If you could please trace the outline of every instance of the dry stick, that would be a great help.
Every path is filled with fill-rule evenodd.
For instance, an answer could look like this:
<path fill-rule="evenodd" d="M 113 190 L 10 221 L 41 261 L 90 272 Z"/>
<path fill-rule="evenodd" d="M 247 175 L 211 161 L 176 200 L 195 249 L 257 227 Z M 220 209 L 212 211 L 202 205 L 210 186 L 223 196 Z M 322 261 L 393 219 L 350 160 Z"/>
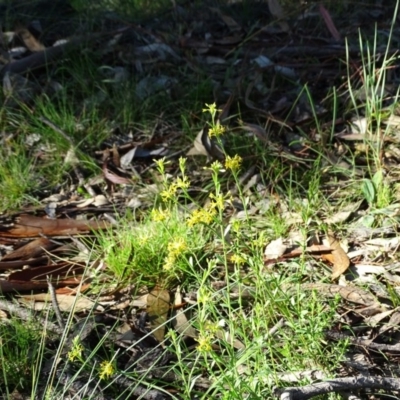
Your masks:
<path fill-rule="evenodd" d="M 327 331 L 326 334 L 327 337 L 334 340 L 346 340 L 352 345 L 365 347 L 370 349 L 374 349 L 379 351 L 390 352 L 400 352 L 400 343 L 390 345 L 379 343 L 375 343 L 365 339 L 350 336 L 342 333 L 331 331 Z"/>
<path fill-rule="evenodd" d="M 29 311 L 16 304 L 0 299 L 0 309 L 7 311 L 11 314 L 17 316 L 23 320 L 27 321 L 31 319 L 32 315 Z M 61 334 L 63 333 L 63 329 L 45 319 L 36 316 L 35 318 L 38 322 L 49 330 L 56 333 Z"/>
<path fill-rule="evenodd" d="M 316 396 L 333 392 L 346 392 L 368 388 L 377 389 L 383 389 L 387 391 L 400 391 L 400 378 L 390 378 L 375 376 L 361 376 L 363 375 L 355 377 L 334 379 L 301 387 L 294 387 L 282 388 L 275 390 L 275 395 L 281 400 L 306 400 Z"/>
<path fill-rule="evenodd" d="M 61 329 L 65 329 L 65 325 L 61 314 L 59 306 L 54 287 L 51 282 L 49 276 L 46 276 L 47 284 L 48 282 L 48 287 L 52 303 L 56 316 L 59 325 Z"/>
<path fill-rule="evenodd" d="M 271 336 L 275 335 L 279 330 L 281 328 L 284 326 L 285 326 L 286 322 L 282 317 L 269 331 L 268 333 L 268 337 Z"/>
<path fill-rule="evenodd" d="M 0 80 L 4 77 L 6 73 L 23 74 L 28 72 L 48 65 L 50 62 L 58 60 L 67 52 L 82 47 L 83 43 L 103 38 L 109 37 L 116 34 L 121 33 L 129 29 L 129 27 L 124 27 L 124 28 L 111 32 L 100 33 L 78 37 L 74 37 L 67 41 L 66 43 L 44 49 L 46 50 L 35 52 L 35 53 L 20 60 L 14 61 L 7 64 L 0 70 Z"/>
<path fill-rule="evenodd" d="M 44 66 L 50 62 L 62 56 L 65 51 L 73 45 L 82 44 L 82 39 L 79 41 L 76 39 L 63 45 L 56 46 L 48 48 L 44 50 L 33 54 L 20 60 L 11 62 L 5 65 L 0 71 L 0 78 L 4 77 L 6 73 L 23 74 L 29 71 L 37 69 Z"/>

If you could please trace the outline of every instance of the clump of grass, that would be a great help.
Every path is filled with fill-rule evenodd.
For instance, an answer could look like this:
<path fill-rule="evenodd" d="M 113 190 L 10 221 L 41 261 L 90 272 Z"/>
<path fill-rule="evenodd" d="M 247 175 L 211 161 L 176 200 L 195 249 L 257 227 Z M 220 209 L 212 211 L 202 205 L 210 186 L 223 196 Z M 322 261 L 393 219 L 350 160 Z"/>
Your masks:
<path fill-rule="evenodd" d="M 2 199 L 0 207 L 0 212 L 15 210 L 26 202 L 30 193 L 34 192 L 41 185 L 37 178 L 36 164 L 34 158 L 28 154 L 21 144 L 9 141 L 4 137 L 2 147 L 0 151 L 0 156 L 2 160 L 0 164 L 0 190 L 2 194 Z"/>
<path fill-rule="evenodd" d="M 263 251 L 267 238 L 283 232 L 279 228 L 269 230 L 268 236 L 263 232 L 252 232 L 252 220 L 250 216 L 231 221 L 229 236 L 226 231 L 225 211 L 232 203 L 232 194 L 223 191 L 221 184 L 222 174 L 229 173 L 236 184 L 236 192 L 242 203 L 247 204 L 239 181 L 242 159 L 238 154 L 232 156 L 226 155 L 224 163 L 217 161 L 205 168 L 213 182 L 206 203 L 199 205 L 190 195 L 190 181 L 186 169 L 186 159 L 179 160 L 179 175 L 172 179 L 166 173 L 166 160 L 156 161 L 162 184 L 158 201 L 145 220 L 134 223 L 129 221 L 115 234 L 105 233 L 99 236 L 99 245 L 107 267 L 106 278 L 109 282 L 134 281 L 138 286 L 163 283 L 166 288 L 173 291 L 178 283 L 188 291 L 195 290 L 197 295 L 195 304 L 189 307 L 191 335 L 196 347 L 189 348 L 184 339 L 184 329 L 169 329 L 173 318 L 165 323 L 168 330 L 164 341 L 165 351 L 174 354 L 176 360 L 169 368 L 179 377 L 177 388 L 182 398 L 191 398 L 196 386 L 196 381 L 200 376 L 207 381 L 208 389 L 197 393 L 204 398 L 221 396 L 228 391 L 230 398 L 271 396 L 273 386 L 281 383 L 280 374 L 307 369 L 323 370 L 327 374 L 332 373 L 341 359 L 346 346 L 341 344 L 330 347 L 324 341 L 324 331 L 330 327 L 335 319 L 336 302 L 324 303 L 314 293 L 295 292 L 288 293 L 282 289 L 287 282 L 293 285 L 302 281 L 304 269 L 297 265 L 298 273 L 291 274 L 270 271 L 264 266 Z M 217 108 L 213 103 L 204 110 L 211 117 L 210 130 L 218 142 L 226 130 L 215 119 Z M 312 186 L 316 192 L 319 182 L 316 178 Z M 123 371 L 128 377 L 132 371 Z"/>
<path fill-rule="evenodd" d="M 5 320 L 0 323 L 0 392 L 8 397 L 14 390 L 27 392 L 31 391 L 33 382 L 32 378 L 35 374 L 37 365 L 37 361 L 43 357 L 42 349 L 40 345 L 42 341 L 42 328 L 33 319 L 28 321 L 22 321 L 17 318 L 13 318 L 9 320 Z"/>
<path fill-rule="evenodd" d="M 140 223 L 129 221 L 122 222 L 122 227 L 114 234 L 105 232 L 98 237 L 98 244 L 102 257 L 107 268 L 106 273 L 111 281 L 118 285 L 133 281 L 139 286 L 147 283 L 151 285 L 158 281 L 180 279 L 187 269 L 186 260 L 195 250 L 199 251 L 205 243 L 205 238 L 197 233 L 191 234 L 189 227 L 181 222 L 181 216 L 177 210 L 164 209 L 160 207 L 153 210 L 150 216 Z"/>

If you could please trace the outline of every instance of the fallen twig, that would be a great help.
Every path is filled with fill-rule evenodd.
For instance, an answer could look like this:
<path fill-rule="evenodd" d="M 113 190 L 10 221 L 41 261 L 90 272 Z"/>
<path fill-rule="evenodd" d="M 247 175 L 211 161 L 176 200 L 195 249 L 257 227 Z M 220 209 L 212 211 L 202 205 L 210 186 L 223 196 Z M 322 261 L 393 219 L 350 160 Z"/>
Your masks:
<path fill-rule="evenodd" d="M 54 311 L 59 325 L 61 329 L 65 330 L 65 324 L 62 317 L 59 306 L 57 298 L 54 287 L 51 282 L 49 276 L 46 276 L 46 278 L 51 299 Z"/>
<path fill-rule="evenodd" d="M 280 388 L 275 391 L 275 395 L 281 400 L 305 400 L 316 396 L 333 392 L 351 391 L 369 388 L 376 389 L 383 389 L 387 391 L 400 391 L 400 378 L 390 378 L 374 376 L 361 376 L 346 378 L 341 378 L 330 380 L 301 387 L 294 387 Z"/>

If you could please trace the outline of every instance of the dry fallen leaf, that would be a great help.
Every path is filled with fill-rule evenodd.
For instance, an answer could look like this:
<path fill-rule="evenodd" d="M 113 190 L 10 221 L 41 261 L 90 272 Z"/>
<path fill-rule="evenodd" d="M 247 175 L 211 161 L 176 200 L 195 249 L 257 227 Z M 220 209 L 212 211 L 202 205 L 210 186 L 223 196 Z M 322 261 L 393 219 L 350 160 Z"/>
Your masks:
<path fill-rule="evenodd" d="M 198 336 L 196 331 L 190 323 L 187 318 L 185 312 L 182 308 L 176 309 L 176 314 L 175 318 L 174 323 L 175 330 L 179 333 L 189 337 L 195 338 Z M 182 297 L 179 285 L 176 291 L 174 304 L 177 306 L 182 304 Z"/>
<path fill-rule="evenodd" d="M 45 46 L 38 40 L 35 38 L 29 30 L 23 27 L 19 27 L 16 31 L 16 33 L 22 40 L 27 48 L 32 52 L 36 52 L 45 50 Z"/>
<path fill-rule="evenodd" d="M 56 296 L 58 305 L 60 310 L 68 312 L 74 309 L 74 311 L 78 312 L 90 310 L 94 310 L 102 312 L 104 311 L 104 307 L 103 307 L 89 299 L 81 296 L 77 298 L 74 296 L 62 294 L 57 294 Z M 21 297 L 20 302 L 34 310 L 43 310 L 47 309 L 52 306 L 52 302 L 51 297 L 49 293 L 40 293 L 40 294 L 25 296 Z"/>
<path fill-rule="evenodd" d="M 264 254 L 266 260 L 277 259 L 282 256 L 285 252 L 287 248 L 287 246 L 283 244 L 283 242 L 282 238 L 278 238 L 278 239 L 271 241 L 266 247 Z"/>
<path fill-rule="evenodd" d="M 212 159 L 223 160 L 224 158 L 224 154 L 220 147 L 216 142 L 214 138 L 210 138 L 208 133 L 210 128 L 206 127 L 199 132 L 194 142 L 194 146 L 187 152 L 187 155 L 205 155 L 208 159 Z"/>
<path fill-rule="evenodd" d="M 280 27 L 281 27 L 282 31 L 286 32 L 290 32 L 290 28 L 287 22 L 283 20 L 284 16 L 283 8 L 282 7 L 278 0 L 267 0 L 269 11 L 271 12 L 272 16 L 278 19 Z"/>
<path fill-rule="evenodd" d="M 398 308 L 397 308 L 393 310 L 394 312 L 391 316 L 389 322 L 384 324 L 380 327 L 379 331 L 379 335 L 381 335 L 385 332 L 392 329 L 395 330 L 399 331 L 400 317 L 400 312 Z"/>
<path fill-rule="evenodd" d="M 341 275 L 348 269 L 350 265 L 350 261 L 347 255 L 341 246 L 339 242 L 332 234 L 328 234 L 327 237 L 330 246 L 332 250 L 332 258 L 331 262 L 333 263 L 332 275 L 332 279 L 336 279 Z M 329 257 L 324 257 L 327 259 Z"/>
<path fill-rule="evenodd" d="M 363 305 L 368 307 L 372 306 L 379 305 L 374 296 L 366 291 L 356 287 L 329 284 L 317 283 L 304 283 L 306 284 L 301 284 L 301 288 L 307 290 L 316 290 L 327 297 L 332 298 L 339 294 L 344 300 L 354 303 Z"/>
<path fill-rule="evenodd" d="M 393 310 L 386 310 L 372 316 L 365 318 L 365 322 L 368 326 L 375 327 L 382 324 L 382 320 L 386 319 L 389 315 L 393 314 L 395 310 L 391 309 Z M 382 332 L 380 329 L 380 334 L 382 334 Z"/>
<path fill-rule="evenodd" d="M 41 237 L 33 240 L 22 246 L 10 253 L 5 255 L 1 260 L 2 262 L 14 260 L 24 260 L 41 256 L 46 251 L 48 251 L 58 246 L 58 245 L 46 238 Z"/>
<path fill-rule="evenodd" d="M 170 296 L 168 291 L 157 286 L 147 295 L 147 312 L 149 316 L 152 332 L 156 339 L 161 343 L 163 342 L 165 333 L 165 323 L 166 323 L 170 307 Z"/>
<path fill-rule="evenodd" d="M 44 283 L 46 283 L 46 276 L 51 277 L 53 283 L 57 285 L 57 287 L 72 284 L 70 285 L 75 285 L 79 284 L 81 275 L 83 274 L 85 267 L 83 264 L 65 261 L 60 262 L 55 264 L 38 266 L 34 268 L 24 269 L 15 272 L 11 272 L 8 277 L 9 282 L 15 281 L 20 282 L 34 281 Z"/>
<path fill-rule="evenodd" d="M 103 162 L 102 170 L 105 178 L 105 179 L 110 182 L 114 184 L 132 184 L 132 180 L 115 174 L 108 167 L 107 160 Z"/>
<path fill-rule="evenodd" d="M 333 21 L 331 16 L 327 9 L 322 5 L 324 4 L 319 4 L 319 11 L 324 20 L 325 23 L 328 29 L 332 36 L 336 41 L 340 41 L 341 37 L 340 34 L 336 28 Z"/>
<path fill-rule="evenodd" d="M 37 237 L 42 235 L 47 236 L 59 236 L 72 235 L 98 229 L 104 229 L 110 226 L 109 223 L 102 221 L 88 221 L 68 219 L 48 219 L 26 214 L 28 215 L 20 215 L 12 226 L 0 226 L 0 237 L 25 237 L 23 238 Z"/>
<path fill-rule="evenodd" d="M 232 338 L 232 337 L 229 332 L 225 331 L 221 329 L 221 330 L 216 331 L 215 334 L 216 337 L 229 343 L 236 349 L 239 350 L 245 349 L 245 345 L 240 341 L 238 339 Z"/>

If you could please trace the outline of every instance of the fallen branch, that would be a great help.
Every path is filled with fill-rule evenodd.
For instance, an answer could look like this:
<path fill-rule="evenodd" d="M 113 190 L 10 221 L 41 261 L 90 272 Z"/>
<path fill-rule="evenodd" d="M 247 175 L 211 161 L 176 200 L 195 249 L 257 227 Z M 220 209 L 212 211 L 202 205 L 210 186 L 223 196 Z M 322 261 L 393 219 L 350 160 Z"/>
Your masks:
<path fill-rule="evenodd" d="M 346 391 L 346 392 L 369 388 L 376 389 L 383 389 L 386 391 L 400 391 L 400 378 L 389 378 L 374 376 L 356 376 L 358 377 L 345 378 L 341 378 L 330 380 L 301 387 L 297 387 L 279 388 L 275 390 L 275 395 L 281 400 L 305 400 L 317 396 L 333 392 L 341 392 Z"/>
<path fill-rule="evenodd" d="M 3 78 L 6 73 L 18 74 L 22 74 L 45 66 L 51 62 L 60 59 L 64 54 L 67 50 L 82 44 L 82 40 L 75 39 L 59 46 L 50 47 L 46 49 L 32 54 L 19 60 L 11 62 L 5 65 L 0 71 L 0 77 Z"/>
<path fill-rule="evenodd" d="M 124 28 L 111 32 L 105 32 L 88 35 L 84 37 L 74 37 L 65 42 L 65 43 L 50 47 L 32 54 L 19 60 L 16 60 L 5 65 L 0 70 L 0 78 L 2 79 L 7 73 L 14 74 L 23 74 L 46 66 L 50 63 L 66 56 L 67 52 L 75 51 L 85 43 L 93 42 L 100 39 L 104 39 L 125 31 L 129 29 L 129 27 L 124 27 Z"/>

